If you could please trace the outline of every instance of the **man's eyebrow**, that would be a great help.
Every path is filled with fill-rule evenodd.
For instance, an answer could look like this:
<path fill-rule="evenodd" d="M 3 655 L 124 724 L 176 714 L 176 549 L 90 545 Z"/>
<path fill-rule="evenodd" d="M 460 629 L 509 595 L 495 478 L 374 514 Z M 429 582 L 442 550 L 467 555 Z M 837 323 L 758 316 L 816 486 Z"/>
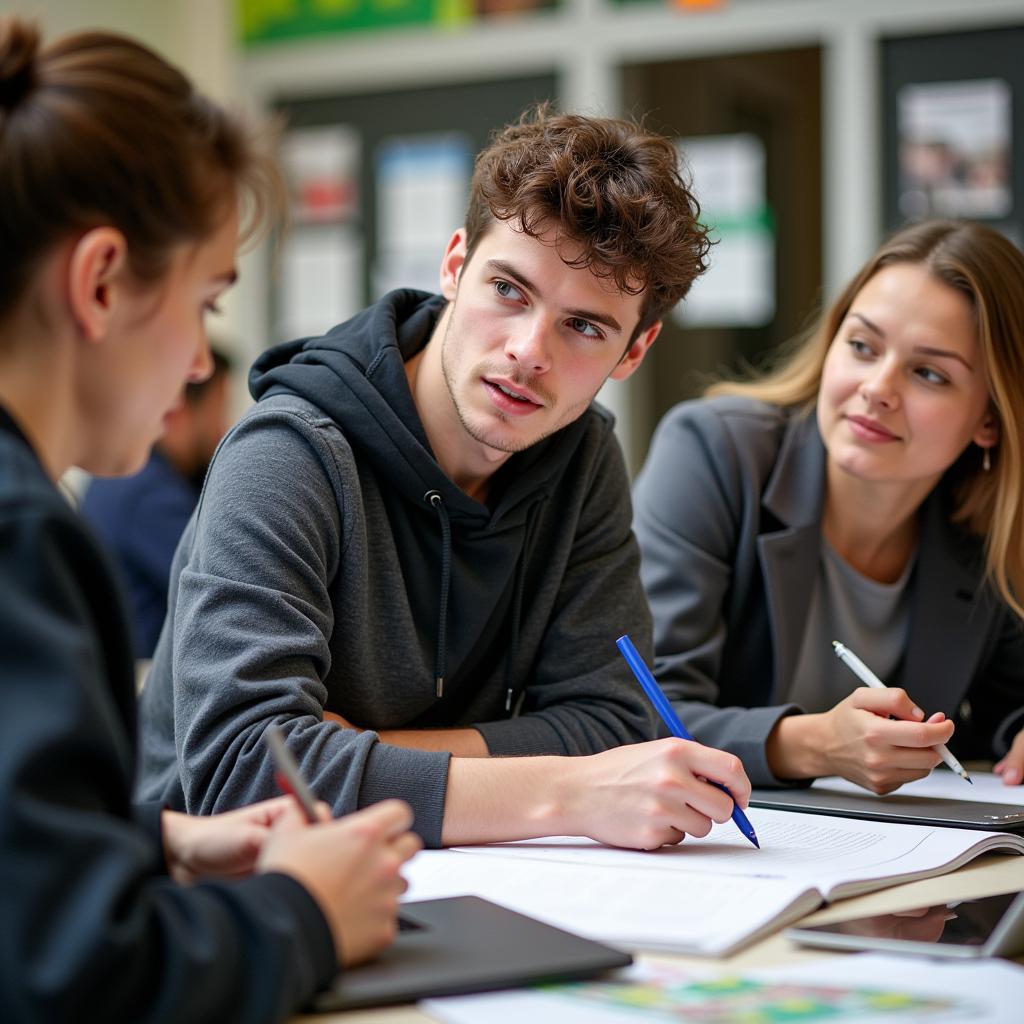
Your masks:
<path fill-rule="evenodd" d="M 539 291 L 534 284 L 513 266 L 504 260 L 496 259 L 486 260 L 485 266 L 490 270 L 511 278 L 532 295 L 538 295 Z M 621 334 L 622 328 L 618 321 L 609 314 L 578 308 L 572 308 L 564 311 L 570 317 L 593 321 L 607 327 L 614 333 Z"/>

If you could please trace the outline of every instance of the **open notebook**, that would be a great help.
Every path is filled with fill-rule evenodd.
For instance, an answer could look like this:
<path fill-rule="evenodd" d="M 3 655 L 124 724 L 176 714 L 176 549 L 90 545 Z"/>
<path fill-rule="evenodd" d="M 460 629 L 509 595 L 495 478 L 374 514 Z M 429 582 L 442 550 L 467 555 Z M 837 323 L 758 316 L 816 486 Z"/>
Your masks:
<path fill-rule="evenodd" d="M 1024 854 L 1024 838 L 1013 835 L 755 809 L 748 812 L 763 847 L 754 850 L 731 823 L 716 827 L 706 840 L 687 838 L 682 844 L 648 853 L 609 848 L 584 839 L 560 838 L 420 853 L 406 870 L 412 899 L 465 894 L 478 895 L 582 935 L 634 949 L 665 950 L 708 955 L 725 955 L 809 913 L 822 903 L 953 870 L 990 849 Z"/>

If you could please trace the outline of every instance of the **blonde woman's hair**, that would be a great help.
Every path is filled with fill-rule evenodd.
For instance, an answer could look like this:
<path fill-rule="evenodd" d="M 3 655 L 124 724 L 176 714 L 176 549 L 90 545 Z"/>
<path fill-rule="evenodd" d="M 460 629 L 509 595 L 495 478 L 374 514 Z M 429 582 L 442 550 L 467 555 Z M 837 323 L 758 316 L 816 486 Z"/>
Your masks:
<path fill-rule="evenodd" d="M 989 379 L 991 409 L 1000 427 L 999 443 L 991 451 L 991 472 L 982 468 L 982 453 L 970 445 L 944 476 L 954 495 L 952 520 L 985 539 L 986 575 L 1013 612 L 1024 621 L 1024 254 L 996 230 L 973 222 L 927 221 L 901 230 L 881 246 L 808 333 L 783 350 L 778 361 L 764 373 L 748 380 L 720 381 L 707 389 L 706 395 L 742 395 L 809 413 L 816 403 L 826 354 L 856 295 L 881 268 L 898 263 L 921 264 L 936 279 L 962 292 L 971 304 Z"/>

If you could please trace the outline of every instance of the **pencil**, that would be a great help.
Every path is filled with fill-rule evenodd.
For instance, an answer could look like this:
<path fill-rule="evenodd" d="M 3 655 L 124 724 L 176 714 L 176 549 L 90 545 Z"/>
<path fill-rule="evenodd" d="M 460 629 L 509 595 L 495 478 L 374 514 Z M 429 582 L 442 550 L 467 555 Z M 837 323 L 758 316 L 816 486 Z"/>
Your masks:
<path fill-rule="evenodd" d="M 650 701 L 666 726 L 672 734 L 682 739 L 692 741 L 692 737 L 678 716 L 628 636 L 623 634 L 615 643 Z M 756 848 L 760 848 L 754 828 L 743 812 L 735 802 L 731 818 L 741 832 Z M 707 782 L 731 796 L 728 789 L 723 785 L 708 778 Z"/>
<path fill-rule="evenodd" d="M 847 647 L 838 641 L 833 640 L 833 647 L 836 655 L 858 678 L 868 686 L 874 688 L 886 688 L 885 684 Z M 949 750 L 944 743 L 935 748 L 948 767 L 963 778 L 969 784 L 973 785 L 973 781 L 956 757 Z"/>
<path fill-rule="evenodd" d="M 269 724 L 263 734 L 275 764 L 275 780 L 282 791 L 294 797 L 301 807 L 310 823 L 318 822 L 313 795 L 299 771 L 298 767 L 277 726 Z"/>

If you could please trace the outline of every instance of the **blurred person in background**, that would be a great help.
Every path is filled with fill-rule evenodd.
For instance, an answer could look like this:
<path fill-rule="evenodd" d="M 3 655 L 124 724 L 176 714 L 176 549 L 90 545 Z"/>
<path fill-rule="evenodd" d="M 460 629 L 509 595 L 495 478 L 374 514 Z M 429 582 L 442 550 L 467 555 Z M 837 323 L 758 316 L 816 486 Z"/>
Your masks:
<path fill-rule="evenodd" d="M 95 477 L 86 489 L 80 510 L 114 556 L 128 600 L 136 659 L 151 659 L 166 613 L 169 576 L 175 548 L 198 500 L 209 463 L 218 444 L 230 425 L 230 359 L 220 351 L 212 348 L 213 370 L 210 378 L 186 384 L 182 398 L 165 417 L 165 430 L 141 472 L 128 477 Z"/>

